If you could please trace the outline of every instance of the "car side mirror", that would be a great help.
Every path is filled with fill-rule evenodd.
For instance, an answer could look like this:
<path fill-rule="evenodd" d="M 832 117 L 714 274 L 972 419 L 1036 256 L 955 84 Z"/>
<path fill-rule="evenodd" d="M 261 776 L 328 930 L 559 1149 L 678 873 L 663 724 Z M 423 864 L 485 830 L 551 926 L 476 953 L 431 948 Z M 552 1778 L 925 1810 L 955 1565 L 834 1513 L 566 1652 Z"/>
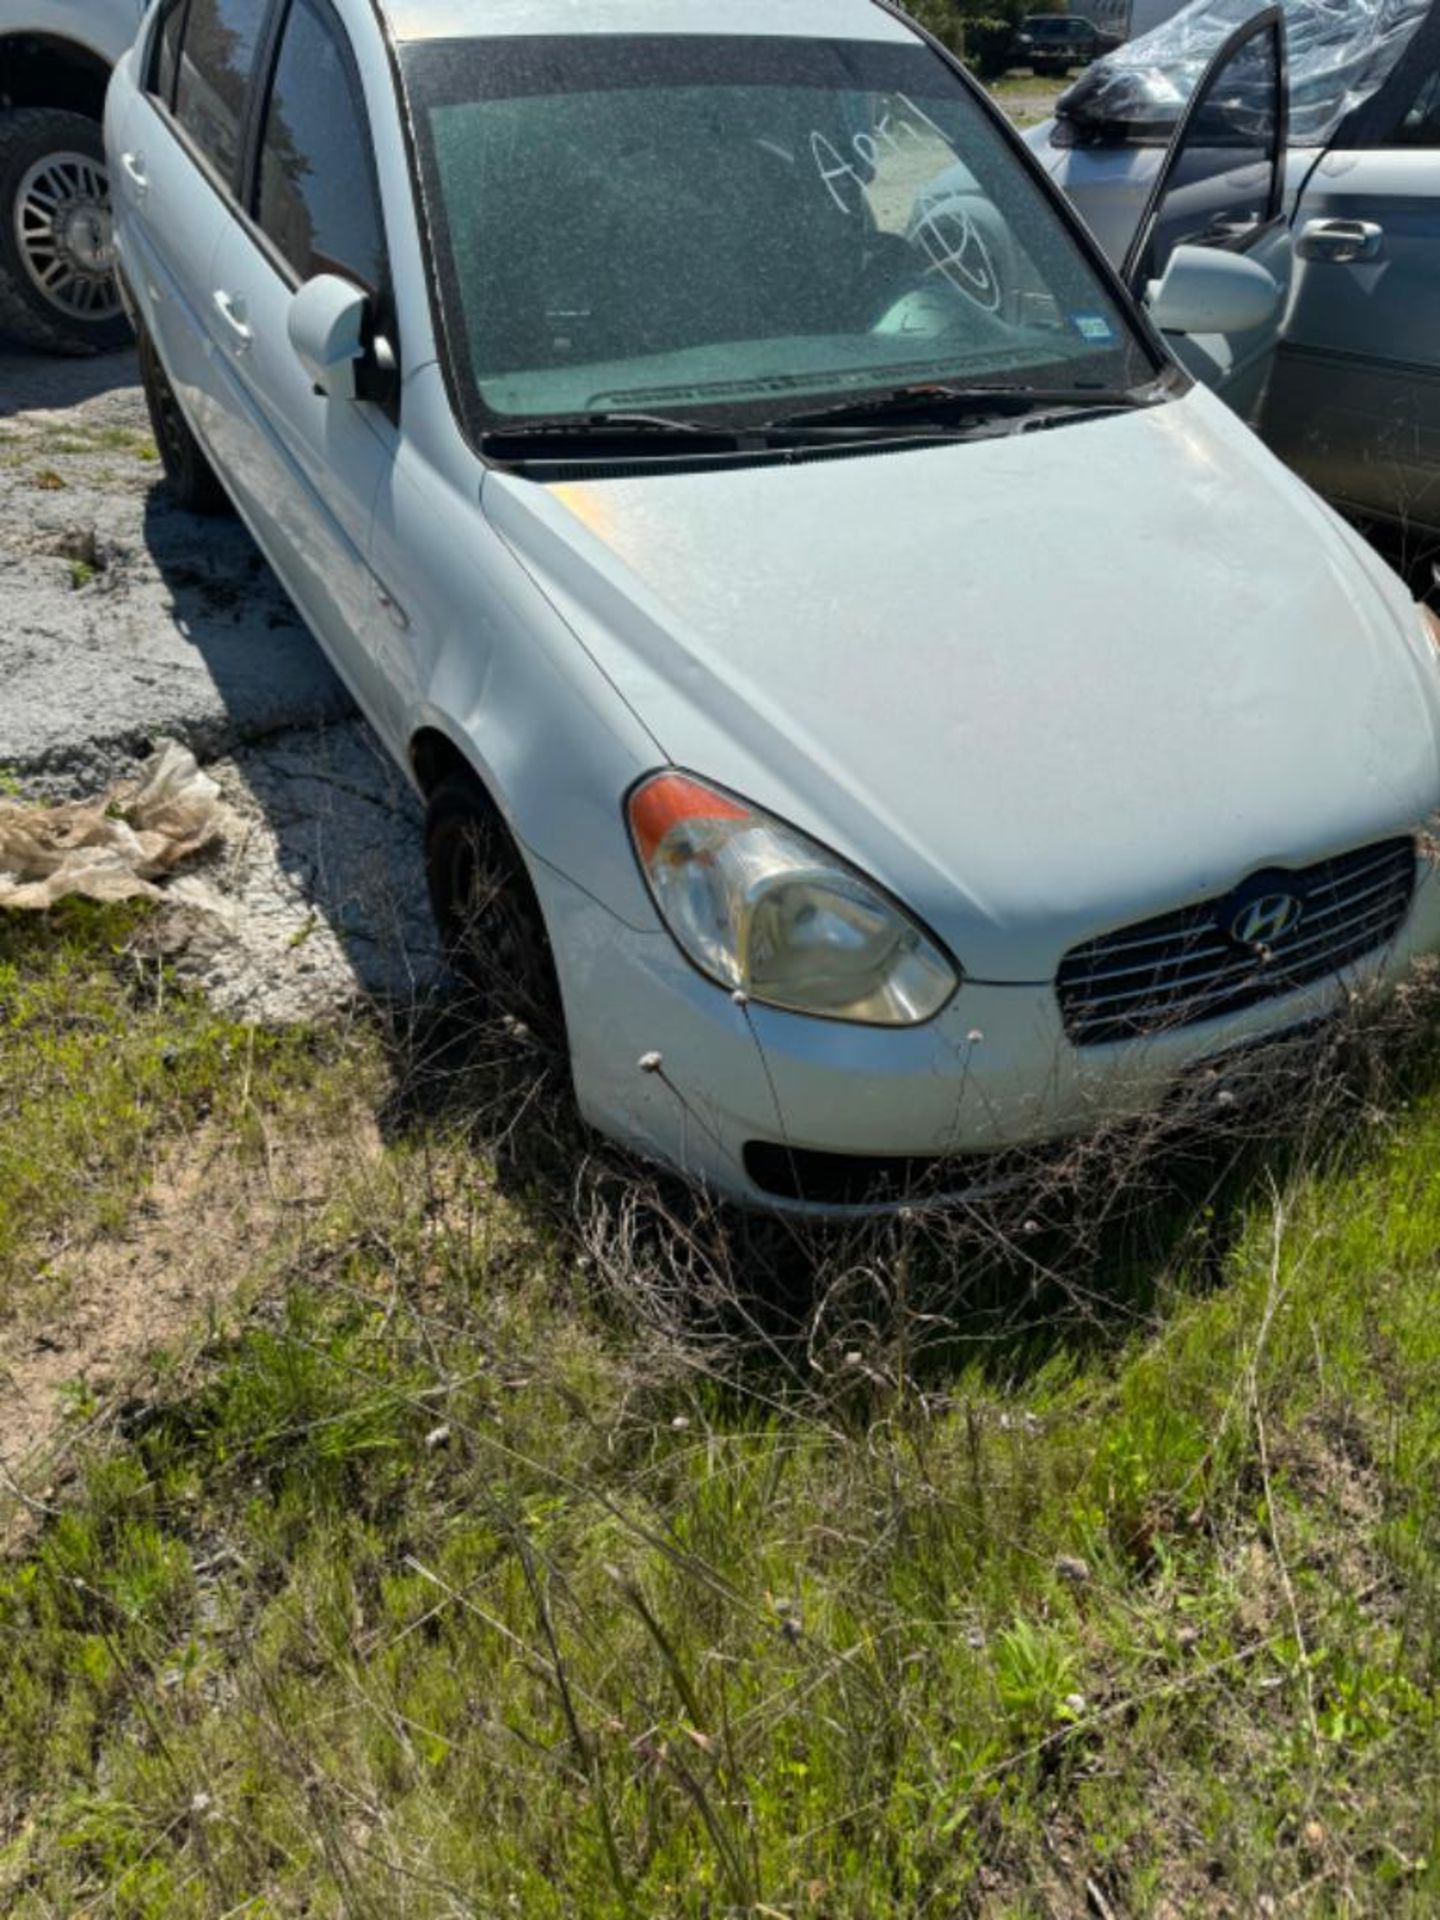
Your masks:
<path fill-rule="evenodd" d="M 1144 299 L 1153 323 L 1163 332 L 1228 334 L 1254 330 L 1273 318 L 1281 301 L 1281 287 L 1264 267 L 1237 254 L 1202 246 L 1177 245 L 1161 278 L 1149 283 Z"/>
<path fill-rule="evenodd" d="M 288 310 L 287 331 L 292 348 L 318 390 L 334 400 L 355 400 L 359 393 L 359 374 L 366 352 L 364 333 L 369 297 L 357 286 L 335 274 L 321 274 L 305 282 L 293 296 Z"/>

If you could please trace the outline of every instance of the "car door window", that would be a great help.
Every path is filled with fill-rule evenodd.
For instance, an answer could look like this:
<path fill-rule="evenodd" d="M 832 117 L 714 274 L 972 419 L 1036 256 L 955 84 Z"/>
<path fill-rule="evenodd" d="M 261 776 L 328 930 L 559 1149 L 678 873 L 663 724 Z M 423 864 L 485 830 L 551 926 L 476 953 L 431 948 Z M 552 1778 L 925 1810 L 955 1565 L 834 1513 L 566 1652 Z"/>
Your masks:
<path fill-rule="evenodd" d="M 247 87 L 269 0 L 189 0 L 177 66 L 174 115 L 221 178 L 228 183 L 234 178 Z"/>
<path fill-rule="evenodd" d="M 1135 291 L 1162 276 L 1175 248 L 1183 243 L 1244 250 L 1281 214 L 1286 137 L 1286 63 L 1283 15 L 1274 7 L 1236 31 L 1191 99 L 1124 264 L 1124 276 Z"/>
<path fill-rule="evenodd" d="M 158 17 L 154 31 L 147 89 L 168 107 L 173 107 L 180 46 L 183 29 L 186 0 L 167 0 Z"/>
<path fill-rule="evenodd" d="M 320 273 L 338 273 L 377 295 L 386 284 L 385 245 L 365 112 L 341 27 L 321 0 L 293 0 L 281 36 L 264 123 L 254 214 L 263 233 L 301 282 Z"/>
<path fill-rule="evenodd" d="M 1427 77 L 1416 98 L 1404 116 L 1390 143 L 1400 147 L 1440 148 L 1440 68 Z"/>

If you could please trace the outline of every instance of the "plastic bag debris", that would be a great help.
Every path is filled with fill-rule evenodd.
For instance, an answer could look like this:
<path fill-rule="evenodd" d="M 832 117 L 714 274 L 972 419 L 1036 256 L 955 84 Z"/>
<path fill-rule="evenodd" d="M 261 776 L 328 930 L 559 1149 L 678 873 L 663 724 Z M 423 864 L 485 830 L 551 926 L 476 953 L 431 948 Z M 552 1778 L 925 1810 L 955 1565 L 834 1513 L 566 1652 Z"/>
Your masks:
<path fill-rule="evenodd" d="M 1235 29 L 1261 10 L 1261 0 L 1194 0 L 1168 21 L 1094 63 L 1057 103 L 1058 122 L 1081 139 L 1105 132 L 1136 140 L 1168 136 L 1213 55 Z M 1283 0 L 1290 64 L 1290 142 L 1297 147 L 1324 146 L 1348 115 L 1383 86 L 1431 9 L 1431 0 Z"/>
<path fill-rule="evenodd" d="M 0 907 L 40 911 L 69 895 L 103 901 L 162 897 L 160 882 L 180 863 L 215 842 L 221 831 L 220 788 L 178 741 L 162 740 L 134 779 L 115 784 L 99 799 L 41 807 L 0 800 Z"/>

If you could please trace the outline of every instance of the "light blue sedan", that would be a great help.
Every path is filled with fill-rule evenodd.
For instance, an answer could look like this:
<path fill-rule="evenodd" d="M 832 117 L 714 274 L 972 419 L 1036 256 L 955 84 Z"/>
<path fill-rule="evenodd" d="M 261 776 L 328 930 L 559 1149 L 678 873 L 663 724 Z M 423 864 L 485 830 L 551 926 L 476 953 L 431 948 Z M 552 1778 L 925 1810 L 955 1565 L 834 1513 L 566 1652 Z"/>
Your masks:
<path fill-rule="evenodd" d="M 995 1156 L 1151 1109 L 1198 1066 L 1330 1016 L 1440 944 L 1440 896 L 1426 824 L 1440 802 L 1440 665 L 1435 627 L 1370 551 L 1170 357 L 1154 327 L 1230 329 L 1270 314 L 1276 285 L 1256 262 L 1178 245 L 1139 306 L 983 92 L 891 7 L 858 1 L 660 0 L 157 0 L 107 102 L 118 249 L 168 478 L 191 507 L 234 503 L 376 729 L 425 797 L 429 887 L 450 951 L 495 1002 L 564 1041 L 581 1110 L 602 1131 L 751 1205 L 839 1207 L 972 1191 L 997 1177 Z"/>

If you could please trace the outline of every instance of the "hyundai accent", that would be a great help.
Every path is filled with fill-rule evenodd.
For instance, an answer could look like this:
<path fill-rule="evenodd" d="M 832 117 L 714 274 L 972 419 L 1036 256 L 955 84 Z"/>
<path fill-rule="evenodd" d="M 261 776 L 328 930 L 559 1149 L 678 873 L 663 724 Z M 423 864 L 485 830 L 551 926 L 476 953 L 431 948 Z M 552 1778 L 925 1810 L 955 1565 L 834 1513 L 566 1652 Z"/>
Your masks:
<path fill-rule="evenodd" d="M 860 0 L 383 0 L 159 0 L 111 87 L 106 117 L 120 265 L 165 468 L 188 506 L 235 505 L 359 703 L 427 802 L 426 865 L 439 921 L 460 961 L 539 977 L 557 993 L 579 1107 L 596 1128 L 744 1203 L 821 1208 L 975 1190 L 997 1154 L 1150 1108 L 1197 1063 L 1315 1021 L 1440 943 L 1440 900 L 1422 834 L 1440 793 L 1440 683 L 1434 630 L 1383 565 L 1167 353 L 1156 327 L 1260 324 L 1275 288 L 1255 263 L 1178 247 L 1142 310 L 981 91 L 896 10 Z"/>

